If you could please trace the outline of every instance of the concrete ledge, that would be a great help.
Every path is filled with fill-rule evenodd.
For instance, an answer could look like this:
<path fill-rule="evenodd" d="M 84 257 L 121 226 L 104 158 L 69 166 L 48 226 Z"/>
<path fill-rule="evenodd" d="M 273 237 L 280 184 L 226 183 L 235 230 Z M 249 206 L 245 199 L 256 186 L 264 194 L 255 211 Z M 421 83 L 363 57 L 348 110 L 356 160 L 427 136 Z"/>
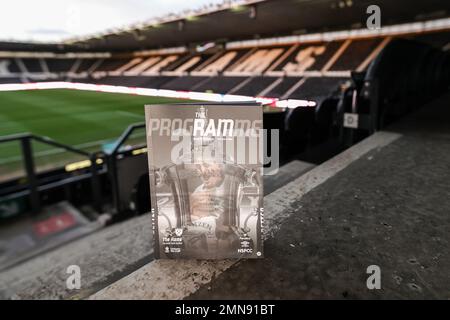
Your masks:
<path fill-rule="evenodd" d="M 77 299 L 86 297 L 138 268 L 152 260 L 152 247 L 151 220 L 149 215 L 144 215 L 103 229 L 51 251 L 44 253 L 13 268 L 0 272 L 0 299 Z M 67 269 L 69 265 L 77 265 L 81 268 L 82 282 L 82 290 L 71 291 L 66 289 Z"/>
<path fill-rule="evenodd" d="M 267 195 L 282 187 L 316 166 L 314 164 L 298 160 L 294 160 L 280 167 L 275 175 L 270 175 L 264 176 L 264 195 Z"/>
<path fill-rule="evenodd" d="M 237 260 L 206 261 L 194 260 L 155 260 L 96 293 L 92 295 L 89 299 L 182 299 L 192 294 L 238 262 Z M 283 222 L 297 210 L 296 204 L 306 194 L 332 177 L 352 163 L 369 152 L 378 150 L 398 139 L 402 135 L 388 132 L 378 132 L 370 137 L 326 162 L 320 165 L 275 191 L 265 197 L 265 222 L 263 239 L 272 238 Z"/>

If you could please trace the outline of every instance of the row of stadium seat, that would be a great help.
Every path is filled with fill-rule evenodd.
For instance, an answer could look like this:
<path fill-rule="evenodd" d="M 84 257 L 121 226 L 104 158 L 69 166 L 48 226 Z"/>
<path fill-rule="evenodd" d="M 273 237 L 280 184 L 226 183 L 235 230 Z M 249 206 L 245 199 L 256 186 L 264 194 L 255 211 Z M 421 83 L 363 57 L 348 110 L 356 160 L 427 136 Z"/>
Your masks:
<path fill-rule="evenodd" d="M 394 39 L 383 49 L 369 65 L 366 72 L 353 72 L 351 79 L 334 77 L 330 78 L 319 77 L 309 78 L 300 86 L 299 90 L 293 91 L 289 98 L 303 98 L 307 99 L 312 97 L 321 102 L 314 108 L 302 108 L 288 109 L 285 113 L 284 123 L 280 127 L 284 129 L 283 143 L 287 145 L 304 146 L 324 141 L 331 135 L 337 136 L 346 146 L 351 145 L 377 130 L 381 129 L 399 119 L 417 108 L 424 106 L 429 101 L 439 96 L 450 89 L 450 51 L 442 50 L 426 44 L 406 39 Z M 357 128 L 348 129 L 344 124 L 344 113 L 358 114 L 360 121 Z"/>
<path fill-rule="evenodd" d="M 397 40 L 389 45 L 376 59 L 369 69 L 365 77 L 365 82 L 369 83 L 376 79 L 378 83 L 376 90 L 381 99 L 379 108 L 380 116 L 380 127 L 400 117 L 439 95 L 449 89 L 450 85 L 450 53 L 447 51 L 437 50 L 436 48 L 416 42 L 405 40 Z"/>
<path fill-rule="evenodd" d="M 322 42 L 311 44 L 302 44 L 220 50 L 207 53 L 192 53 L 157 55 L 138 57 L 128 57 L 99 59 L 91 58 L 84 59 L 68 58 L 22 58 L 0 59 L 0 76 L 16 75 L 20 73 L 85 73 L 102 72 L 113 73 L 114 75 L 143 76 L 155 75 L 166 72 L 183 75 L 189 71 L 207 76 L 211 74 L 224 73 L 234 75 L 283 73 L 289 75 L 297 75 L 307 71 L 348 71 L 358 69 L 366 60 L 370 54 L 384 45 L 383 38 L 368 39 Z"/>
<path fill-rule="evenodd" d="M 100 80 L 94 79 L 81 79 L 82 82 L 99 83 L 109 85 L 119 85 L 133 87 L 145 87 L 159 89 L 180 90 L 204 92 L 216 92 L 250 96 L 263 96 L 277 98 L 287 98 L 313 100 L 320 102 L 332 91 L 338 88 L 343 83 L 349 79 L 344 77 L 278 77 L 231 77 L 226 76 L 204 77 L 181 77 L 159 76 L 147 77 L 107 76 Z"/>
<path fill-rule="evenodd" d="M 321 102 L 328 94 L 350 78 L 350 71 L 364 71 L 381 50 L 392 41 L 392 37 L 375 37 L 364 39 L 352 39 L 306 44 L 282 45 L 267 47 L 254 47 L 207 51 L 202 53 L 178 53 L 143 56 L 100 58 L 0 58 L 0 83 L 11 83 L 23 81 L 42 81 L 48 79 L 56 79 L 105 84 L 164 89 L 224 93 L 242 95 L 315 100 Z M 447 40 L 448 33 L 441 32 L 411 37 L 432 44 L 441 48 L 448 46 Z"/>

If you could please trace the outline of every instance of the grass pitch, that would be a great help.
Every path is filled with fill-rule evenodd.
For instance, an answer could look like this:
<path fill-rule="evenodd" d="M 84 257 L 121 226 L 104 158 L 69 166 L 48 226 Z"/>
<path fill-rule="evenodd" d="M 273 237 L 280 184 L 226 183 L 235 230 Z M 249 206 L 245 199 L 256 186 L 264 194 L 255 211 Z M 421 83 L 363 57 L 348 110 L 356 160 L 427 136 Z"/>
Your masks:
<path fill-rule="evenodd" d="M 99 150 L 104 143 L 113 142 L 125 129 L 130 124 L 144 122 L 144 105 L 174 103 L 186 101 L 177 99 L 108 93 L 63 89 L 39 90 L 0 92 L 0 136 L 26 132 L 49 137 L 57 141 L 90 151 Z M 21 165 L 20 147 L 18 143 L 0 143 L 0 176 L 19 169 Z M 44 166 L 59 158 L 69 159 L 66 155 L 62 156 L 62 149 L 56 150 L 45 145 L 34 143 L 33 148 L 38 168 Z"/>

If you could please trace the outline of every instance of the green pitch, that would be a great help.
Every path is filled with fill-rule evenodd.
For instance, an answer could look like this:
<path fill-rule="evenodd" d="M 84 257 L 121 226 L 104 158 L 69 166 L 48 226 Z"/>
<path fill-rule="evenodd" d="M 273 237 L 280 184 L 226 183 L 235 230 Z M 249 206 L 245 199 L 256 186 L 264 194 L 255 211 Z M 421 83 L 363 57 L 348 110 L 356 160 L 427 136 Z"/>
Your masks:
<path fill-rule="evenodd" d="M 87 150 L 99 150 L 103 144 L 114 141 L 125 129 L 130 124 L 144 122 L 144 104 L 156 104 L 175 103 L 183 100 L 176 99 L 153 97 L 74 90 L 57 89 L 59 90 L 40 90 L 0 92 L 0 136 L 29 132 L 39 135 L 47 136 L 57 141 Z M 14 170 L 21 163 L 20 154 L 20 146 L 16 143 L 5 143 L 0 145 L 0 176 Z M 50 163 L 59 157 L 63 157 L 61 150 L 51 150 L 46 146 L 37 143 L 33 145 L 37 166 Z"/>

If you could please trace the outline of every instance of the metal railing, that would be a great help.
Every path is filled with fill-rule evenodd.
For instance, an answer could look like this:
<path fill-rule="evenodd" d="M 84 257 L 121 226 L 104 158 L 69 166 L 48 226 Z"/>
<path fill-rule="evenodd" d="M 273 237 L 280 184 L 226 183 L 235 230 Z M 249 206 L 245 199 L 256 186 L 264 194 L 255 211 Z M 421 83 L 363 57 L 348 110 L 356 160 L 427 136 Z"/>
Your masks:
<path fill-rule="evenodd" d="M 117 140 L 115 143 L 114 148 L 109 152 L 107 156 L 108 160 L 108 169 L 111 181 L 112 187 L 113 199 L 113 203 L 116 213 L 121 212 L 121 206 L 119 185 L 117 173 L 117 161 L 120 156 L 123 152 L 123 147 L 126 142 L 129 138 L 135 131 L 140 129 L 145 128 L 145 123 L 136 123 L 128 126 L 127 128 Z"/>
<path fill-rule="evenodd" d="M 0 137 L 0 143 L 16 142 L 20 143 L 26 181 L 25 187 L 29 190 L 28 195 L 30 207 L 32 212 L 38 212 L 41 208 L 39 193 L 40 182 L 36 171 L 36 167 L 34 159 L 32 141 L 39 142 L 50 146 L 59 148 L 85 157 L 90 160 L 90 169 L 91 177 L 92 197 L 94 206 L 97 210 L 100 205 L 100 188 L 98 179 L 97 164 L 97 153 L 93 153 L 81 150 L 65 144 L 55 141 L 50 138 L 28 133 L 21 133 L 23 134 L 18 134 Z"/>

